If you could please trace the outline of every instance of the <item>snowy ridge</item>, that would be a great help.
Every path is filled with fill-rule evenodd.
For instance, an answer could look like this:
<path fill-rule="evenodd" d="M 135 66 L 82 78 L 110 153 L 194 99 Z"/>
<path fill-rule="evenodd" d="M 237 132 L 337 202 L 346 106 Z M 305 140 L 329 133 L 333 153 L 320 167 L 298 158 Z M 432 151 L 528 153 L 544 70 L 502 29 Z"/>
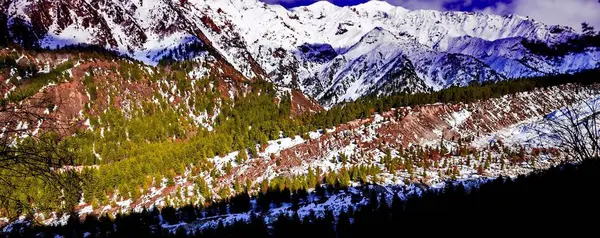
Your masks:
<path fill-rule="evenodd" d="M 371 1 L 356 6 L 338 7 L 326 1 L 320 1 L 308 6 L 286 10 L 278 5 L 254 5 L 249 1 L 245 1 L 239 21 L 234 21 L 244 33 L 244 38 L 256 59 L 277 83 L 300 87 L 307 95 L 315 97 L 326 106 L 372 93 L 387 93 L 404 90 L 423 91 L 429 88 L 436 90 L 454 85 L 466 85 L 471 81 L 498 80 L 555 73 L 572 72 L 596 67 L 600 55 L 597 50 L 575 55 L 569 55 L 561 60 L 551 60 L 531 54 L 520 44 L 523 38 L 554 43 L 562 42 L 576 35 L 572 28 L 557 26 L 549 26 L 531 19 L 514 15 L 502 16 L 463 12 L 443 12 L 427 10 L 412 11 L 380 1 Z M 399 62 L 402 55 L 404 63 L 387 68 L 381 68 L 395 59 Z M 221 0 L 224 11 L 239 2 L 226 3 Z M 403 68 L 402 75 L 389 70 Z M 382 79 L 384 73 L 394 76 Z M 374 31 L 387 32 L 376 36 Z M 377 47 L 373 47 L 369 42 L 377 42 Z M 382 88 L 381 84 L 388 84 L 388 88 Z M 367 42 L 363 42 L 365 38 L 372 38 Z"/>
<path fill-rule="evenodd" d="M 97 44 L 124 53 L 149 64 L 155 64 L 171 50 L 191 42 L 201 42 L 212 57 L 226 61 L 248 78 L 260 77 L 269 78 L 279 85 L 300 90 L 327 106 L 369 94 L 387 94 L 400 91 L 417 92 L 440 89 L 455 85 L 466 85 L 472 81 L 496 81 L 512 78 L 574 72 L 597 67 L 600 59 L 600 50 L 596 49 L 555 59 L 551 59 L 533 54 L 522 45 L 522 39 L 538 40 L 552 44 L 561 42 L 578 35 L 572 28 L 559 26 L 549 26 L 529 18 L 513 15 L 501 16 L 467 12 L 445 12 L 429 10 L 412 11 L 380 1 L 370 1 L 356 6 L 338 7 L 326 1 L 320 1 L 308 6 L 286 9 L 279 5 L 270 5 L 254 0 L 196 0 L 86 1 L 82 0 L 54 1 L 44 5 L 32 0 L 15 0 L 0 8 L 10 16 L 9 25 L 19 18 L 42 30 L 41 45 L 53 47 L 78 43 Z"/>

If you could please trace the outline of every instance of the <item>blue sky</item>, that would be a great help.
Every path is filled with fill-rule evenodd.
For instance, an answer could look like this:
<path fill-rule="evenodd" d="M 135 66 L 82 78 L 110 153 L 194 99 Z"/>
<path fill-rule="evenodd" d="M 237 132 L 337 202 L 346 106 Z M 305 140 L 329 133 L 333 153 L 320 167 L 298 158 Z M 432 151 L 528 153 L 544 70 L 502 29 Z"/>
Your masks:
<path fill-rule="evenodd" d="M 411 9 L 457 10 L 464 11 L 477 11 L 496 14 L 516 14 L 530 17 L 551 25 L 557 24 L 571 26 L 579 31 L 581 22 L 586 22 L 590 23 L 600 29 L 600 3 L 596 0 L 385 0 L 391 4 Z M 287 8 L 306 5 L 316 2 L 317 0 L 259 0 L 271 4 L 280 4 Z M 328 0 L 332 3 L 341 6 L 350 6 L 366 2 L 370 0 Z"/>

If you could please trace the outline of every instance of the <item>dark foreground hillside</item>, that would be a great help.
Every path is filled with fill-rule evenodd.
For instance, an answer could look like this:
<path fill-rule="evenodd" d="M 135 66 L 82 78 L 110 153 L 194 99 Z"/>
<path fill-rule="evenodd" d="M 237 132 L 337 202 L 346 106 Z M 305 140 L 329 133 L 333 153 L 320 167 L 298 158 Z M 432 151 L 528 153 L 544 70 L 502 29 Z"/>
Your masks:
<path fill-rule="evenodd" d="M 370 204 L 355 211 L 345 211 L 336 219 L 330 211 L 323 218 L 307 217 L 301 220 L 296 214 L 290 217 L 281 216 L 273 225 L 266 225 L 260 217 L 252 217 L 250 224 L 240 222 L 225 228 L 221 223 L 217 228 L 185 232 L 183 228 L 170 232 L 159 224 L 173 209 L 164 209 L 161 216 L 155 211 L 119 216 L 115 219 L 88 217 L 85 221 L 79 222 L 72 220 L 64 227 L 14 227 L 8 237 L 36 236 L 41 237 L 53 237 L 57 234 L 66 237 L 142 237 L 154 236 L 159 237 L 270 237 L 400 237 L 413 234 L 427 235 L 438 234 L 447 236 L 458 234 L 476 236 L 485 235 L 556 234 L 581 235 L 588 231 L 590 235 L 597 233 L 600 199 L 598 184 L 600 180 L 600 160 L 594 159 L 585 161 L 578 165 L 566 165 L 539 172 L 512 180 L 499 178 L 474 189 L 469 192 L 461 185 L 450 188 L 440 193 L 432 192 L 405 201 L 395 198 L 391 204 L 384 202 L 374 193 Z M 189 214 L 182 211 L 177 214 L 182 218 Z"/>

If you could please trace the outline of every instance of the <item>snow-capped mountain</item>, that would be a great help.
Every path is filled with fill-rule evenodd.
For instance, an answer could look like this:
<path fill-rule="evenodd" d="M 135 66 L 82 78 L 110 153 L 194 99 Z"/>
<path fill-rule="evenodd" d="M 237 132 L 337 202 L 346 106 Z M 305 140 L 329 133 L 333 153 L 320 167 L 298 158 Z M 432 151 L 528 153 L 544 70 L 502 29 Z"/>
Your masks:
<path fill-rule="evenodd" d="M 23 33 L 21 29 L 25 28 L 34 33 L 32 37 L 42 47 L 51 48 L 80 43 L 100 45 L 104 47 L 124 53 L 149 64 L 155 64 L 171 50 L 192 42 L 201 42 L 213 57 L 225 59 L 248 78 L 265 75 L 262 69 L 254 62 L 237 30 L 221 10 L 211 8 L 209 4 L 193 4 L 186 1 L 154 0 L 127 1 L 111 0 L 90 1 L 86 0 L 16 0 L 0 3 L 0 10 L 8 16 L 7 25 L 11 35 L 18 41 Z M 26 25 L 20 28 L 14 26 Z"/>
<path fill-rule="evenodd" d="M 34 41 L 46 48 L 78 43 L 97 44 L 119 51 L 150 64 L 156 63 L 162 58 L 169 55 L 169 51 L 191 42 L 200 42 L 211 56 L 222 59 L 248 78 L 260 77 L 268 78 L 282 86 L 296 88 L 317 99 L 326 106 L 372 93 L 383 94 L 398 91 L 412 92 L 434 90 L 456 85 L 465 85 L 472 81 L 495 81 L 510 78 L 577 71 L 597 67 L 600 54 L 599 49 L 589 49 L 585 52 L 552 59 L 533 54 L 523 46 L 522 39 L 538 40 L 552 44 L 563 42 L 577 34 L 572 28 L 557 26 L 549 26 L 531 19 L 514 15 L 501 16 L 466 12 L 444 12 L 428 10 L 412 11 L 380 1 L 372 1 L 352 7 L 338 7 L 326 1 L 319 1 L 309 6 L 287 9 L 277 5 L 268 5 L 257 0 L 140 0 L 132 1 L 102 0 L 98 1 L 84 0 L 3 0 L 0 9 L 7 17 L 7 28 L 13 41 L 22 42 L 24 37 L 18 31 L 23 25 L 31 31 Z"/>

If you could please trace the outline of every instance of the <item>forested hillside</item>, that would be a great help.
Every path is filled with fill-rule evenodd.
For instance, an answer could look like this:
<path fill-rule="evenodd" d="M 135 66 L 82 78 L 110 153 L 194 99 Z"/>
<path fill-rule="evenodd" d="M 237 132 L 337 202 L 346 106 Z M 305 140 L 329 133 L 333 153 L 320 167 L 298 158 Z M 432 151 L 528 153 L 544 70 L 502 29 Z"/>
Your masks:
<path fill-rule="evenodd" d="M 383 96 L 372 95 L 364 97 L 355 101 L 332 107 L 328 110 L 307 117 L 308 125 L 316 126 L 310 129 L 330 127 L 359 118 L 365 118 L 377 112 L 380 113 L 385 112 L 393 108 L 439 103 L 467 103 L 510 95 L 521 92 L 531 91 L 535 89 L 544 88 L 571 83 L 579 84 L 584 86 L 597 83 L 599 78 L 599 70 L 590 70 L 572 75 L 566 74 L 541 77 L 525 78 L 493 83 L 482 83 L 474 82 L 467 87 L 454 87 L 430 93 L 417 93 L 413 94 L 399 93 Z"/>
<path fill-rule="evenodd" d="M 293 93 L 278 93 L 270 82 L 245 80 L 241 77 L 224 73 L 197 75 L 193 72 L 209 64 L 191 61 L 171 64 L 165 67 L 151 68 L 123 58 L 101 57 L 102 53 L 91 49 L 83 50 L 75 48 L 53 52 L 7 51 L 2 58 L 2 91 L 7 96 L 2 99 L 3 138 L 6 151 L 4 157 L 23 151 L 9 149 L 11 140 L 23 145 L 35 146 L 39 138 L 45 138 L 56 146 L 64 149 L 58 157 L 68 157 L 68 160 L 58 161 L 53 169 L 61 171 L 76 168 L 83 182 L 78 189 L 56 190 L 35 176 L 26 178 L 7 176 L 19 167 L 7 167 L 1 171 L 7 175 L 5 182 L 25 190 L 2 187 L 2 215 L 13 217 L 25 212 L 33 204 L 39 212 L 63 210 L 68 211 L 76 207 L 83 192 L 86 202 L 105 205 L 117 190 L 123 196 L 136 199 L 157 179 L 165 178 L 172 182 L 174 174 L 181 174 L 192 165 L 199 170 L 211 172 L 214 165 L 206 159 L 236 151 L 249 149 L 250 154 L 257 154 L 257 146 L 283 136 L 301 135 L 307 131 L 295 117 L 297 113 L 292 110 L 304 107 L 293 102 Z M 66 62 L 54 65 L 43 60 L 51 62 L 66 60 Z M 15 116 L 13 111 L 23 112 Z M 307 105 L 312 109 L 318 107 Z"/>
<path fill-rule="evenodd" d="M 37 147 L 37 153 L 48 153 L 53 161 L 33 160 L 37 167 L 47 163 L 52 168 L 39 176 L 22 176 L 29 167 L 9 164 L 3 168 L 2 206 L 1 215 L 12 218 L 27 213 L 45 221 L 56 212 L 67 213 L 73 210 L 91 209 L 96 214 L 114 213 L 157 204 L 181 207 L 191 203 L 201 207 L 241 194 L 255 195 L 260 191 L 294 191 L 316 187 L 321 179 L 331 185 L 349 186 L 350 182 L 375 182 L 381 167 L 363 165 L 343 166 L 342 170 L 330 172 L 308 169 L 308 174 L 291 177 L 284 176 L 256 181 L 251 177 L 234 180 L 228 185 L 222 181 L 233 173 L 244 174 L 240 169 L 264 159 L 277 164 L 286 162 L 270 151 L 273 141 L 297 137 L 298 142 L 309 141 L 328 128 L 361 118 L 365 119 L 393 108 L 424 105 L 434 103 L 464 103 L 481 101 L 558 85 L 573 84 L 586 87 L 597 81 L 598 71 L 589 71 L 573 75 L 561 75 L 473 85 L 468 87 L 447 89 L 427 94 L 396 94 L 380 97 L 372 96 L 319 112 L 318 106 L 303 111 L 293 111 L 300 107 L 292 90 L 288 94 L 263 80 L 249 80 L 238 74 L 218 70 L 219 62 L 191 60 L 179 62 L 165 62 L 162 66 L 148 67 L 137 62 L 97 48 L 74 47 L 53 51 L 4 50 L 2 61 L 2 92 L 6 95 L 2 102 L 2 117 L 5 122 L 4 155 L 27 159 L 33 156 L 22 152 Z M 408 148 L 399 155 L 410 159 L 403 160 L 382 149 L 388 155 L 381 161 L 386 171 L 407 170 L 412 175 L 417 168 L 432 166 L 431 162 L 419 160 L 423 153 L 435 157 L 435 153 L 445 156 L 449 148 L 442 144 L 437 148 Z M 443 163 L 449 169 L 441 175 L 456 179 L 461 172 Z M 480 161 L 480 171 L 490 168 L 491 159 Z M 58 177 L 59 184 L 47 180 L 46 172 Z M 355 160 L 340 153 L 339 160 L 344 163 Z M 183 194 L 183 199 L 163 198 L 173 193 Z M 12 117 L 15 110 L 25 112 L 21 117 Z"/>

